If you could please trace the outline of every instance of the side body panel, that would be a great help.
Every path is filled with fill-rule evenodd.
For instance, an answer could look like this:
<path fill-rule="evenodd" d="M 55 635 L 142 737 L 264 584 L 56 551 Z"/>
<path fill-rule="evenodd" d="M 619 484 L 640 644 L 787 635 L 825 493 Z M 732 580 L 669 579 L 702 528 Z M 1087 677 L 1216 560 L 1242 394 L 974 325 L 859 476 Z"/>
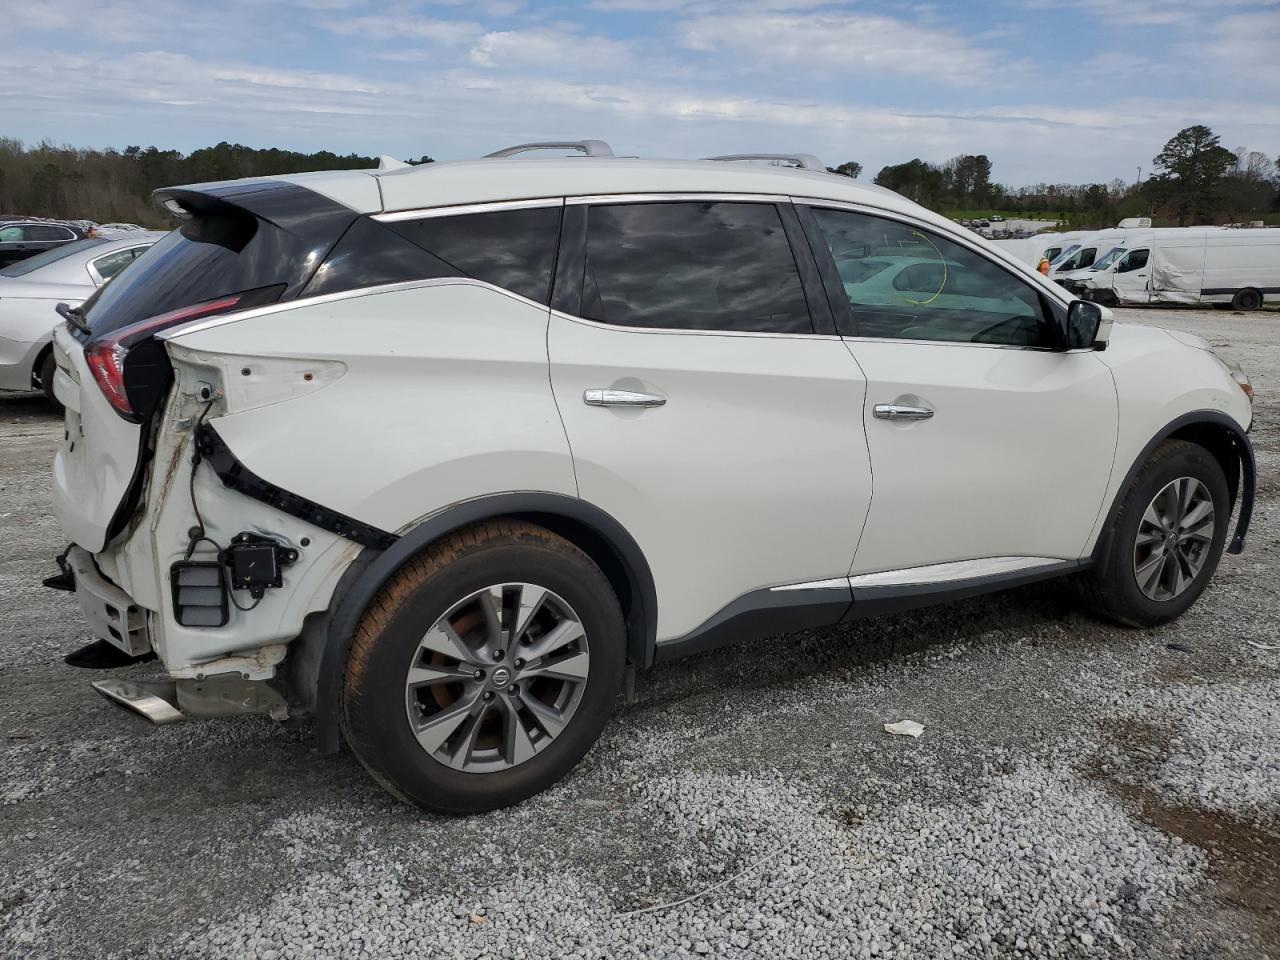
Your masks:
<path fill-rule="evenodd" d="M 1118 400 L 1119 418 L 1115 463 L 1106 489 L 1105 504 L 1108 509 L 1120 493 L 1125 477 L 1150 440 L 1179 417 L 1197 411 L 1216 411 L 1226 415 L 1247 430 L 1253 416 L 1250 404 L 1223 364 L 1208 350 L 1190 348 L 1159 328 L 1127 323 L 1115 323 L 1107 350 L 1096 355 L 1113 373 Z M 1082 553 L 1091 553 L 1102 530 L 1105 510 L 1091 531 Z"/>
<path fill-rule="evenodd" d="M 211 358 L 231 393 L 249 388 L 255 379 L 253 358 L 314 360 L 322 364 L 341 363 L 345 370 L 301 403 L 290 405 L 286 389 L 257 394 L 247 409 L 231 409 L 211 422 L 238 458 L 256 474 L 297 494 L 387 531 L 399 531 L 450 503 L 492 493 L 527 489 L 574 495 L 576 491 L 569 449 L 549 387 L 546 346 L 547 309 L 475 280 L 434 280 L 322 302 L 301 300 L 278 312 L 177 337 L 173 341 L 190 350 L 229 356 Z M 267 366 L 258 375 L 272 377 Z"/>
<path fill-rule="evenodd" d="M 1082 541 L 1100 513 L 1116 443 L 1116 395 L 1110 372 L 1093 351 L 1062 353 L 1025 349 L 851 338 L 848 342 L 868 380 L 865 420 L 875 478 L 875 496 L 851 573 L 858 574 L 983 557 L 1040 557 L 1074 559 L 1082 555 Z M 874 418 L 874 405 L 896 403 L 931 407 L 936 413 L 925 421 L 892 421 Z"/>
<path fill-rule="evenodd" d="M 772 585 L 845 576 L 856 545 L 870 497 L 871 476 L 860 416 L 866 386 L 854 361 L 835 337 L 699 333 L 612 327 L 553 314 L 549 339 L 553 387 L 572 444 L 581 496 L 611 514 L 635 537 L 652 570 L 658 597 L 658 641 L 683 636 L 746 593 Z M 586 405 L 583 391 L 597 388 L 647 392 L 666 398 L 663 406 L 630 410 Z"/>

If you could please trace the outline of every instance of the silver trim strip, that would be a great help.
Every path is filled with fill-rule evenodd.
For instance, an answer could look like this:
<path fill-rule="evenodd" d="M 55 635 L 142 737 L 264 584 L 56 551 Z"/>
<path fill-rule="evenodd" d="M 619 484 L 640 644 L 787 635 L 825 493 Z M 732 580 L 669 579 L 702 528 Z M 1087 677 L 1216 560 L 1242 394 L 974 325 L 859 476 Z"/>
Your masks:
<path fill-rule="evenodd" d="M 302 308 L 356 298 L 437 286 L 464 285 L 486 288 L 543 311 L 549 311 L 548 305 L 533 301 L 511 291 L 477 279 L 464 277 L 450 277 L 408 281 L 351 289 L 330 294 L 301 298 L 290 301 L 221 314 L 205 319 L 163 330 L 155 334 L 158 339 L 167 340 L 210 329 L 227 324 Z"/>
<path fill-rule="evenodd" d="M 848 581 L 850 587 L 855 588 L 940 584 L 1028 570 L 1071 562 L 1060 558 L 1013 556 L 975 559 L 934 564 L 851 576 Z"/>
<path fill-rule="evenodd" d="M 580 196 L 569 196 L 564 199 L 567 205 L 630 203 L 639 202 L 710 201 L 776 203 L 790 203 L 790 197 L 783 195 L 735 193 L 697 192 L 680 193 L 628 193 Z"/>
<path fill-rule="evenodd" d="M 422 208 L 415 208 L 372 215 L 370 219 L 380 222 L 393 222 L 508 210 L 527 209 L 560 206 L 564 204 L 564 196 L 518 200 L 486 202 Z"/>
<path fill-rule="evenodd" d="M 803 590 L 830 590 L 835 589 L 846 590 L 850 587 L 848 578 L 834 578 L 830 579 L 787 584 L 771 587 L 769 592 L 783 592 Z"/>
<path fill-rule="evenodd" d="M 636 334 L 709 336 L 722 337 L 750 337 L 757 338 L 819 340 L 838 341 L 842 339 L 839 335 L 808 333 L 789 333 L 762 331 L 741 331 L 628 326 L 601 322 L 553 309 L 550 314 L 555 318 L 603 330 Z"/>

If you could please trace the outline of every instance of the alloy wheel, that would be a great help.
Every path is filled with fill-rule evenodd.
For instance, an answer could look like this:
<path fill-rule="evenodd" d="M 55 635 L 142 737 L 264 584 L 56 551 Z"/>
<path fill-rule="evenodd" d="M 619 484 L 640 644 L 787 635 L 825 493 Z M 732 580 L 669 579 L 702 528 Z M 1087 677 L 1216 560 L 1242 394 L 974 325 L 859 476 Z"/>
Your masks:
<path fill-rule="evenodd" d="M 1182 477 L 1169 482 L 1152 499 L 1141 517 L 1134 547 L 1133 568 L 1137 584 L 1147 598 L 1157 602 L 1172 600 L 1186 591 L 1198 577 L 1210 555 L 1215 529 L 1215 510 L 1212 496 L 1203 482 L 1191 477 Z"/>
<path fill-rule="evenodd" d="M 422 637 L 405 679 L 408 720 L 421 747 L 436 760 L 463 772 L 486 773 L 512 768 L 544 750 L 569 723 L 582 698 L 588 678 L 590 661 L 587 637 L 579 616 L 563 598 L 540 586 L 527 583 L 501 583 L 476 591 L 452 606 Z"/>

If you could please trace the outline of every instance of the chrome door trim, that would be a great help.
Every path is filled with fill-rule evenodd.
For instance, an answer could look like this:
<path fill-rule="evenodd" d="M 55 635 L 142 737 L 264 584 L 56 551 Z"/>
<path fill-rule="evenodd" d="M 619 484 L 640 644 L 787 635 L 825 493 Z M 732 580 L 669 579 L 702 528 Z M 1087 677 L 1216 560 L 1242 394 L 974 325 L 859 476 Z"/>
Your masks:
<path fill-rule="evenodd" d="M 599 388 L 590 388 L 583 391 L 583 402 L 589 406 L 606 407 L 636 407 L 643 408 L 664 406 L 667 398 L 657 394 L 635 391 Z"/>
<path fill-rule="evenodd" d="M 739 331 L 708 329 L 697 329 L 662 327 L 640 327 L 600 322 L 552 308 L 550 312 L 554 318 L 614 332 L 657 335 L 676 335 L 786 339 L 823 340 L 837 341 L 842 339 L 839 335 L 810 333 L 762 331 Z"/>
<path fill-rule="evenodd" d="M 894 587 L 950 583 L 1024 571 L 1070 562 L 1060 558 L 1013 556 L 1005 556 L 956 561 L 849 576 L 849 584 L 852 588 L 883 587 Z"/>
<path fill-rule="evenodd" d="M 804 590 L 847 590 L 849 586 L 849 581 L 847 577 L 837 578 L 778 585 L 770 588 L 770 592 L 784 592 Z"/>
<path fill-rule="evenodd" d="M 929 407 L 908 405 L 893 403 L 877 404 L 873 407 L 873 416 L 877 419 L 900 421 L 916 421 L 928 419 L 934 416 L 935 411 Z"/>

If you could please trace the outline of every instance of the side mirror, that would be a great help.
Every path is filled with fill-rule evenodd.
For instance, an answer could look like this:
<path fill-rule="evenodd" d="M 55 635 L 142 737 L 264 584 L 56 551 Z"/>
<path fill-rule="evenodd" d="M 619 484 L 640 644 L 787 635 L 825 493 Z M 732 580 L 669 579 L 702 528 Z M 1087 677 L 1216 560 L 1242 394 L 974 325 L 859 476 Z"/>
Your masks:
<path fill-rule="evenodd" d="M 1113 321 L 1113 314 L 1108 308 L 1096 303 L 1082 300 L 1075 300 L 1069 305 L 1064 333 L 1065 350 L 1091 348 L 1103 351 L 1106 347 Z"/>

